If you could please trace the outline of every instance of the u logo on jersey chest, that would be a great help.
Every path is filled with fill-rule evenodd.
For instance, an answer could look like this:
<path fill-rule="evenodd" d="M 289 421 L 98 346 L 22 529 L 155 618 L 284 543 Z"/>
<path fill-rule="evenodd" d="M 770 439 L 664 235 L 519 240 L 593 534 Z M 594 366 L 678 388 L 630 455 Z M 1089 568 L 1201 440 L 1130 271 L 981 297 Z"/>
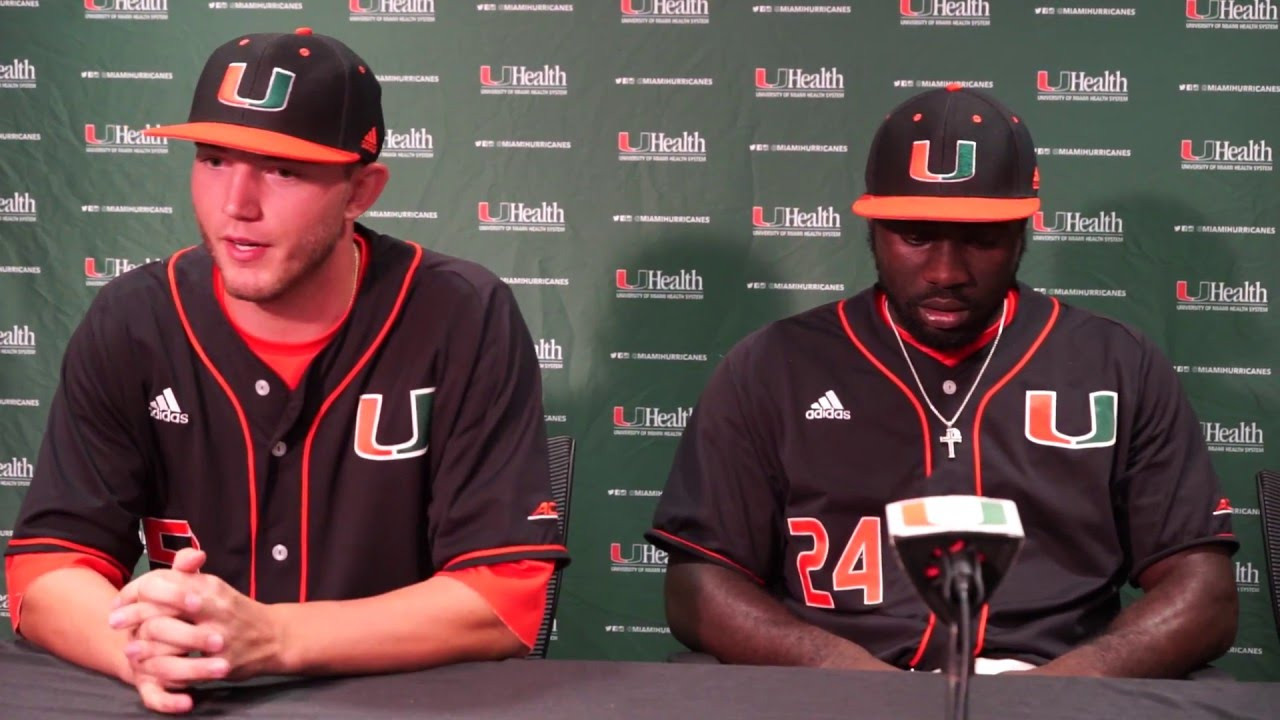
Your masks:
<path fill-rule="evenodd" d="M 430 423 L 435 387 L 412 389 L 409 393 L 411 413 L 411 429 L 407 440 L 391 444 L 384 444 L 379 441 L 381 415 L 384 397 L 381 393 L 361 394 L 358 405 L 354 437 L 354 450 L 359 457 L 370 460 L 383 461 L 407 459 L 424 455 L 428 449 Z"/>
<path fill-rule="evenodd" d="M 1025 436 L 1034 443 L 1071 449 L 1084 449 L 1111 446 L 1115 444 L 1116 439 L 1118 404 L 1118 393 L 1111 391 L 1097 391 L 1089 393 L 1091 424 L 1090 432 L 1080 435 L 1068 435 L 1058 430 L 1057 391 L 1031 390 L 1026 392 L 1025 413 Z"/>

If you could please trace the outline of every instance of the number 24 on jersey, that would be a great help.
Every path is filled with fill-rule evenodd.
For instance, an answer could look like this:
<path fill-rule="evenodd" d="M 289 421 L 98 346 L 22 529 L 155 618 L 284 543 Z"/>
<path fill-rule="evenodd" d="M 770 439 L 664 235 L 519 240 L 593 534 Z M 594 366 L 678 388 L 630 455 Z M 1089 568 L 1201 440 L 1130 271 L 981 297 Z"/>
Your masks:
<path fill-rule="evenodd" d="M 833 571 L 831 586 L 833 591 L 862 590 L 864 605 L 877 605 L 883 601 L 881 518 L 868 516 L 861 518 L 843 549 Z M 796 558 L 796 568 L 803 590 L 805 603 L 812 607 L 834 609 L 835 605 L 832 593 L 814 587 L 812 574 L 822 569 L 826 564 L 831 544 L 827 529 L 820 520 L 810 517 L 788 518 L 788 528 L 792 536 L 812 538 L 813 548 L 799 553 Z"/>

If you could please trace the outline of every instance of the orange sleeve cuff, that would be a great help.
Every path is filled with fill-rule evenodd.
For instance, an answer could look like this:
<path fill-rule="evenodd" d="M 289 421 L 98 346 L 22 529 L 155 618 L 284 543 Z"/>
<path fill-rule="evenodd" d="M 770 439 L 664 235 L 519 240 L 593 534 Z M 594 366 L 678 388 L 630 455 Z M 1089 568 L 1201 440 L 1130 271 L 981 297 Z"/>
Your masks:
<path fill-rule="evenodd" d="M 118 567 L 102 558 L 79 552 L 38 552 L 9 555 L 5 559 L 5 572 L 10 602 L 10 619 L 13 630 L 18 633 L 22 600 L 29 585 L 39 577 L 54 570 L 71 567 L 84 567 L 102 575 L 118 589 L 124 586 L 124 576 Z"/>
<path fill-rule="evenodd" d="M 465 584 L 481 596 L 505 625 L 531 650 L 535 644 L 545 611 L 547 587 L 555 567 L 555 562 L 544 560 L 520 560 L 488 565 L 476 566 L 454 571 L 443 571 L 437 574 L 449 577 Z"/>

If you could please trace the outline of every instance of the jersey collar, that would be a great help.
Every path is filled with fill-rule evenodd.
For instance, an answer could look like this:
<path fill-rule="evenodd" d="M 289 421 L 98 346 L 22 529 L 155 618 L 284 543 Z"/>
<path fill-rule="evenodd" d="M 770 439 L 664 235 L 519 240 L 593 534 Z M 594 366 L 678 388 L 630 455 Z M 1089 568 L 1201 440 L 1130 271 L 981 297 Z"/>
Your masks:
<path fill-rule="evenodd" d="M 951 350 L 939 350 L 925 345 L 900 326 L 897 331 L 903 341 L 948 367 L 956 366 L 992 341 L 999 329 L 1000 321 L 998 320 L 987 328 L 974 340 L 965 346 Z M 883 291 L 876 289 L 874 298 L 877 314 L 886 327 L 889 327 L 888 304 Z M 1006 297 L 1009 304 L 1005 326 L 1012 324 L 1017 310 L 1019 294 L 1016 287 L 1009 290 Z"/>
<path fill-rule="evenodd" d="M 351 301 L 341 317 L 327 330 L 316 338 L 292 343 L 254 335 L 237 324 L 226 305 L 226 292 L 221 274 L 215 263 L 213 269 L 213 289 L 220 309 L 229 323 L 251 348 L 256 351 L 260 349 L 270 353 L 282 354 L 313 355 L 328 343 L 350 316 L 368 260 L 369 244 L 359 233 L 355 233 L 353 239 L 359 246 L 360 266 L 357 271 L 356 286 L 353 291 Z"/>

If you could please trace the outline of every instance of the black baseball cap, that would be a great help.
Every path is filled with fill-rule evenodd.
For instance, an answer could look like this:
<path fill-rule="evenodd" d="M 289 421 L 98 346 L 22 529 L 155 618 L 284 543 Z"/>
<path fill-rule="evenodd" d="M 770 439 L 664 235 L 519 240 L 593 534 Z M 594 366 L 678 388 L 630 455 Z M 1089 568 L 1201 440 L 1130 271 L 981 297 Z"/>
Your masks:
<path fill-rule="evenodd" d="M 217 48 L 208 59 L 198 80 L 187 123 L 146 129 L 145 135 L 189 140 L 270 156 L 309 162 L 343 164 L 377 159 L 385 136 L 380 86 L 368 64 L 336 38 L 313 33 L 310 28 L 299 28 L 293 33 L 251 34 L 236 38 Z"/>
<path fill-rule="evenodd" d="M 866 193 L 851 205 L 854 213 L 867 218 L 967 222 L 993 222 L 1028 218 L 1040 208 L 1039 179 L 1034 145 L 1025 123 L 997 100 L 984 93 L 954 84 L 913 96 L 894 109 L 881 124 L 873 140 L 866 167 Z"/>

